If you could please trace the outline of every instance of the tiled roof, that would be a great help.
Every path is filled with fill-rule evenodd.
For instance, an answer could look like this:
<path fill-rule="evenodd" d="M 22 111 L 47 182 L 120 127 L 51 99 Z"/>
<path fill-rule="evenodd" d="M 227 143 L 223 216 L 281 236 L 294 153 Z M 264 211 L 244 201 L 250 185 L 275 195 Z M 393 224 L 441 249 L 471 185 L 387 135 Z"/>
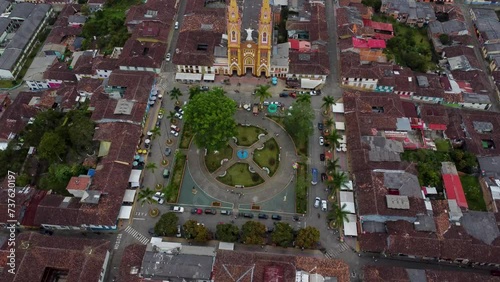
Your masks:
<path fill-rule="evenodd" d="M 102 87 L 103 83 L 103 81 L 99 79 L 96 79 L 85 77 L 78 82 L 77 87 L 77 91 L 82 91 L 90 93 L 95 93 L 98 89 Z"/>
<path fill-rule="evenodd" d="M 57 62 L 53 65 L 46 71 L 45 72 L 43 76 L 44 79 L 54 80 L 58 80 L 68 82 L 76 82 L 77 80 L 75 74 L 69 69 L 68 65 L 62 62 Z"/>
<path fill-rule="evenodd" d="M 68 110 L 73 108 L 76 104 L 76 98 L 78 94 L 76 90 L 76 83 L 63 83 L 60 87 L 54 90 L 47 90 L 42 93 L 40 102 L 39 106 L 42 108 L 50 109 L 57 103 L 60 109 Z"/>
<path fill-rule="evenodd" d="M 11 133 L 17 134 L 21 132 L 24 128 L 30 118 L 35 116 L 39 110 L 36 108 L 28 105 L 33 97 L 40 97 L 40 93 L 26 92 L 22 92 L 18 94 L 15 100 L 13 100 L 11 105 L 5 109 L 0 117 L 0 140 L 6 140 Z"/>
<path fill-rule="evenodd" d="M 125 23 L 129 26 L 134 26 L 144 21 L 158 21 L 162 23 L 167 25 L 166 29 L 170 29 L 171 22 L 177 12 L 176 0 L 150 0 L 146 2 L 139 5 L 134 6 L 129 9 L 127 13 Z"/>
<path fill-rule="evenodd" d="M 67 271 L 67 280 L 77 282 L 98 281 L 100 277 L 101 273 L 107 253 L 110 247 L 110 242 L 105 240 L 93 239 L 84 239 L 73 237 L 48 236 L 39 234 L 36 232 L 24 232 L 17 235 L 16 241 L 17 245 L 16 252 L 16 274 L 13 275 L 5 271 L 0 276 L 0 280 L 5 282 L 26 281 L 40 281 L 45 274 L 47 268 L 58 269 Z"/>
<path fill-rule="evenodd" d="M 168 40 L 169 30 L 168 26 L 159 22 L 145 21 L 136 26 L 134 30 L 132 35 L 132 39 L 143 41 L 147 41 L 151 40 L 157 42 L 167 43 Z"/>
<path fill-rule="evenodd" d="M 307 52 L 289 51 L 289 73 L 293 74 L 297 74 L 326 75 L 330 74 L 330 67 L 328 58 L 328 54 L 320 51 L 318 52 Z"/>
<path fill-rule="evenodd" d="M 105 120 L 119 120 L 133 122 L 137 124 L 141 123 L 145 115 L 146 103 L 141 103 L 135 102 L 131 111 L 130 115 L 120 114 L 115 114 L 115 109 L 118 103 L 118 99 L 109 98 L 107 94 L 100 92 L 94 94 L 91 100 L 91 105 L 94 109 L 92 113 L 91 119 L 96 122 L 99 122 Z"/>
<path fill-rule="evenodd" d="M 148 42 L 144 41 L 142 42 L 137 40 L 129 39 L 126 43 L 120 56 L 119 63 L 120 66 L 134 67 L 151 68 L 160 68 L 167 50 L 167 45 L 163 43 L 157 42 Z"/>
<path fill-rule="evenodd" d="M 146 249 L 146 245 L 133 244 L 128 246 L 124 249 L 120 264 L 119 273 L 119 277 L 118 281 L 125 282 L 140 282 L 144 280 L 137 275 L 139 274 L 133 274 L 131 270 L 134 269 L 140 269 L 142 262 Z"/>
<path fill-rule="evenodd" d="M 499 281 L 490 275 L 471 272 L 458 271 L 448 271 L 428 269 L 412 269 L 399 267 L 381 266 L 370 265 L 363 268 L 363 274 L 365 281 L 375 282 L 400 281 L 422 281 L 417 277 L 411 275 L 413 274 L 422 275 L 423 281 L 435 282 L 442 281 L 483 281 L 488 282 Z"/>
<path fill-rule="evenodd" d="M 155 74 L 148 72 L 138 72 L 130 71 L 114 70 L 110 76 L 108 82 L 108 86 L 113 86 L 117 87 L 126 88 L 123 98 L 128 100 L 132 100 L 136 101 L 140 103 L 147 103 L 149 95 L 155 80 Z"/>
<path fill-rule="evenodd" d="M 200 31 L 186 31 L 179 34 L 179 36 L 176 48 L 177 52 L 172 54 L 173 58 L 172 60 L 174 64 L 179 65 L 213 66 L 215 58 L 214 57 L 214 47 L 220 43 L 222 36 L 223 35 L 218 33 L 199 30 Z M 199 47 L 204 44 L 203 48 Z"/>

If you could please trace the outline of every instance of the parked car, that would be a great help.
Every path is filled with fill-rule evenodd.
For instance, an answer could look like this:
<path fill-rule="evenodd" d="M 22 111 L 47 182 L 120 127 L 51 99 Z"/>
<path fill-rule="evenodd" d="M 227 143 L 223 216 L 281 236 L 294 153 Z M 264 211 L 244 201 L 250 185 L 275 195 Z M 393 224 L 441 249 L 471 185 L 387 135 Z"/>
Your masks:
<path fill-rule="evenodd" d="M 282 103 L 281 105 L 281 102 L 275 101 L 274 102 L 270 102 L 270 104 L 273 104 L 279 107 L 281 107 Z"/>
<path fill-rule="evenodd" d="M 164 152 L 166 156 L 170 156 L 172 152 L 171 148 L 168 148 L 168 146 L 165 150 L 165 152 Z"/>
<path fill-rule="evenodd" d="M 289 97 L 289 94 L 285 92 L 283 92 L 279 94 L 279 97 Z"/>
<path fill-rule="evenodd" d="M 165 195 L 165 194 L 160 192 L 156 192 L 154 196 L 151 198 L 160 204 L 163 204 L 163 201 L 162 201 Z"/>
<path fill-rule="evenodd" d="M 184 112 L 182 108 L 178 106 L 175 106 L 174 109 L 176 112 L 182 115 L 184 114 Z"/>
<path fill-rule="evenodd" d="M 231 215 L 232 213 L 232 211 L 230 210 L 221 210 L 220 213 L 222 215 Z"/>
<path fill-rule="evenodd" d="M 151 236 L 156 236 L 156 234 L 154 230 L 154 227 L 148 229 L 148 234 Z"/>
<path fill-rule="evenodd" d="M 181 225 L 177 225 L 177 230 L 176 237 L 179 238 L 182 236 L 181 231 Z"/>
<path fill-rule="evenodd" d="M 209 214 L 216 215 L 216 210 L 214 209 L 205 209 L 205 214 Z"/>
<path fill-rule="evenodd" d="M 321 173 L 321 180 L 322 182 L 326 180 L 327 178 L 327 174 L 325 173 Z"/>
<path fill-rule="evenodd" d="M 296 98 L 297 96 L 297 94 L 295 92 L 291 92 L 289 95 L 291 96 L 289 97 Z"/>
<path fill-rule="evenodd" d="M 171 129 L 176 131 L 179 132 L 180 132 L 180 128 L 179 127 L 175 125 L 171 125 L 170 127 Z"/>
<path fill-rule="evenodd" d="M 258 218 L 261 219 L 268 219 L 268 215 L 266 214 L 260 213 L 259 215 L 258 213 Z"/>
<path fill-rule="evenodd" d="M 318 197 L 315 198 L 314 207 L 317 208 L 320 206 L 321 199 Z"/>
<path fill-rule="evenodd" d="M 312 96 L 314 96 L 319 95 L 317 91 L 313 90 L 308 93 Z"/>
<path fill-rule="evenodd" d="M 272 217 L 273 220 L 275 220 L 279 221 L 283 218 L 279 215 L 273 214 Z"/>
<path fill-rule="evenodd" d="M 248 218 L 252 218 L 255 216 L 251 213 L 243 213 L 243 217 Z"/>
<path fill-rule="evenodd" d="M 171 54 L 169 53 L 167 53 L 165 60 L 168 61 L 172 60 L 171 59 Z"/>
<path fill-rule="evenodd" d="M 170 211 L 177 213 L 182 213 L 184 212 L 184 208 L 179 206 L 175 206 L 171 207 Z"/>
<path fill-rule="evenodd" d="M 163 178 L 167 178 L 165 179 L 169 178 L 170 173 L 168 169 L 165 168 L 163 171 Z"/>
<path fill-rule="evenodd" d="M 200 89 L 202 91 L 209 91 L 210 88 L 207 86 L 201 86 Z"/>
<path fill-rule="evenodd" d="M 316 168 L 312 168 L 311 173 L 312 171 L 312 178 L 311 183 L 312 185 L 316 185 L 318 182 L 318 170 Z"/>
<path fill-rule="evenodd" d="M 159 113 L 158 115 L 158 119 L 160 119 L 160 121 L 163 117 L 163 113 Z"/>
<path fill-rule="evenodd" d="M 318 123 L 318 130 L 322 131 L 324 128 L 324 124 L 322 123 Z"/>
<path fill-rule="evenodd" d="M 174 26 L 175 30 L 178 30 L 179 28 L 179 23 L 180 22 L 176 21 Z"/>
<path fill-rule="evenodd" d="M 321 135 L 319 138 L 319 145 L 322 146 L 325 144 L 324 139 L 323 135 L 322 137 Z"/>
<path fill-rule="evenodd" d="M 270 102 L 268 101 L 264 101 L 263 104 L 265 106 L 269 106 Z"/>
<path fill-rule="evenodd" d="M 174 135 L 176 137 L 180 136 L 179 135 L 179 132 L 175 131 L 176 130 L 171 130 L 170 133 Z"/>
<path fill-rule="evenodd" d="M 203 212 L 203 210 L 198 208 L 194 208 L 192 209 L 191 210 L 191 214 L 202 214 Z"/>
<path fill-rule="evenodd" d="M 181 120 L 183 119 L 183 115 L 179 112 L 177 112 L 177 114 L 176 112 L 174 116 L 177 118 Z"/>
<path fill-rule="evenodd" d="M 321 203 L 321 210 L 323 211 L 327 211 L 327 202 L 326 200 L 322 200 Z"/>
<path fill-rule="evenodd" d="M 320 154 L 320 161 L 325 161 L 325 154 Z"/>

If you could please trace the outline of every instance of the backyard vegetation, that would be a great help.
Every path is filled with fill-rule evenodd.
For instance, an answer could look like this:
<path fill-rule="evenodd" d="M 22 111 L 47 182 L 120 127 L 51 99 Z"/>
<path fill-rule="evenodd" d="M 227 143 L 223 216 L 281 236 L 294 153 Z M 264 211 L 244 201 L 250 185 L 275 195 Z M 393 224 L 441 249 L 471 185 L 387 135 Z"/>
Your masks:
<path fill-rule="evenodd" d="M 269 176 L 273 176 L 277 170 L 279 166 L 279 153 L 280 153 L 278 144 L 274 138 L 272 138 L 264 143 L 264 149 L 260 150 L 256 150 L 254 153 L 254 161 L 261 167 L 267 167 L 270 171 Z"/>
<path fill-rule="evenodd" d="M 255 173 L 251 173 L 248 168 L 248 164 L 242 163 L 236 163 L 228 169 L 226 175 L 223 177 L 219 177 L 218 180 L 225 184 L 230 186 L 241 185 L 248 187 L 254 186 L 263 183 L 264 181 L 259 174 Z"/>
<path fill-rule="evenodd" d="M 372 19 L 375 21 L 390 23 L 393 25 L 395 37 L 387 41 L 387 48 L 384 50 L 389 60 L 394 59 L 399 65 L 406 66 L 415 71 L 424 72 L 432 68 L 433 53 L 431 44 L 427 37 L 426 28 L 414 28 L 398 22 L 394 18 L 380 15 L 374 15 Z"/>
<path fill-rule="evenodd" d="M 208 152 L 205 158 L 205 161 L 208 171 L 212 173 L 222 166 L 221 165 L 222 160 L 227 159 L 231 159 L 233 151 L 232 147 L 228 145 L 226 147 L 216 152 L 217 151 L 208 151 Z"/>
<path fill-rule="evenodd" d="M 253 126 L 246 126 L 238 125 L 236 128 L 236 133 L 235 137 L 237 138 L 237 145 L 240 146 L 250 146 L 256 142 L 258 141 L 258 136 L 261 134 L 267 134 L 265 133 L 267 132 L 260 128 Z"/>
<path fill-rule="evenodd" d="M 479 183 L 478 178 L 472 175 L 460 175 L 460 179 L 466 198 L 468 205 L 470 210 L 483 211 L 487 211 L 483 196 L 482 190 Z"/>
<path fill-rule="evenodd" d="M 304 163 L 299 163 L 299 166 L 296 173 L 297 173 L 296 190 L 296 212 L 300 214 L 305 214 L 307 211 L 307 192 L 309 185 L 309 180 L 307 170 L 307 165 Z"/>

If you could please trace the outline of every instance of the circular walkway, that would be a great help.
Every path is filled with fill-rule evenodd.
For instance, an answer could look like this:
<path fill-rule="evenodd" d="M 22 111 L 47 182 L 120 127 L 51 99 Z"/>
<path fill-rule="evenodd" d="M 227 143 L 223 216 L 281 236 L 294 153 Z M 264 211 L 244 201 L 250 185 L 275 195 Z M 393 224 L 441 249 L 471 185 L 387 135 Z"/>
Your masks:
<path fill-rule="evenodd" d="M 265 182 L 257 186 L 245 188 L 236 188 L 224 184 L 215 179 L 216 175 L 220 174 L 224 167 L 228 167 L 238 161 L 233 152 L 233 158 L 213 173 L 209 172 L 205 165 L 205 150 L 197 148 L 193 141 L 187 153 L 187 161 L 189 172 L 198 187 L 203 190 L 206 194 L 221 201 L 235 203 L 235 207 L 241 204 L 247 204 L 263 202 L 271 199 L 282 192 L 291 182 L 295 176 L 295 171 L 291 165 L 298 160 L 293 141 L 283 128 L 273 121 L 267 118 L 261 112 L 258 116 L 254 116 L 251 112 L 240 110 L 236 112 L 235 119 L 237 123 L 254 125 L 263 128 L 268 132 L 266 136 L 262 138 L 250 147 L 257 148 L 270 139 L 274 137 L 280 147 L 280 163 L 278 169 L 275 174 L 271 177 L 261 171 L 261 168 L 256 165 L 254 166 L 261 176 L 265 174 L 264 178 Z M 251 155 L 247 161 L 253 162 Z"/>

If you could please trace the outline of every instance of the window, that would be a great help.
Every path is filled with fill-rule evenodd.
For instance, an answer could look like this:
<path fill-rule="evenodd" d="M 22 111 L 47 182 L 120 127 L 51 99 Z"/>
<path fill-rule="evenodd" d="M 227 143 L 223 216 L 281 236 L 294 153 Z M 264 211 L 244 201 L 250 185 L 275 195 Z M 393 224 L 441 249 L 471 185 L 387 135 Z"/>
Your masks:
<path fill-rule="evenodd" d="M 263 43 L 267 43 L 267 32 L 264 32 L 262 35 L 262 41 Z"/>
<path fill-rule="evenodd" d="M 372 106 L 372 112 L 375 113 L 384 113 L 384 108 L 382 107 L 376 106 Z"/>
<path fill-rule="evenodd" d="M 231 41 L 234 41 L 235 43 L 236 39 L 236 33 L 237 32 L 233 31 L 231 33 Z"/>
<path fill-rule="evenodd" d="M 207 51 L 208 49 L 208 44 L 198 44 L 197 46 L 197 50 L 200 51 Z"/>

